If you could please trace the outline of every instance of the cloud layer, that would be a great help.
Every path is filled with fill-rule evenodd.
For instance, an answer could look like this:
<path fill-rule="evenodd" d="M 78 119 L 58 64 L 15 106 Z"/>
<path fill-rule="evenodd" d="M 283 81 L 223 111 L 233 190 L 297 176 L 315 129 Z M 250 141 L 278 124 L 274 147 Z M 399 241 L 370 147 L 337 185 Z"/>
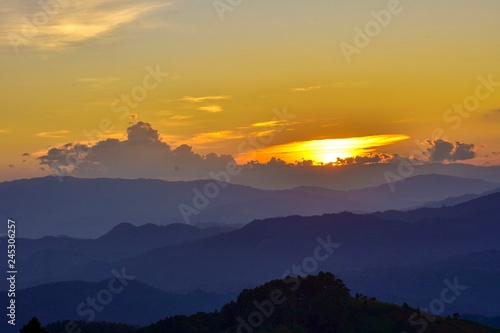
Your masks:
<path fill-rule="evenodd" d="M 181 145 L 174 149 L 162 140 L 157 130 L 153 129 L 150 124 L 140 122 L 128 128 L 127 140 L 109 139 L 100 141 L 91 146 L 86 145 L 69 143 L 61 147 L 51 149 L 45 154 L 39 157 L 40 164 L 47 166 L 59 174 L 69 174 L 84 177 L 159 178 L 180 180 L 205 178 L 210 171 L 225 169 L 228 163 L 235 163 L 231 156 L 211 154 L 202 156 L 193 152 L 191 147 L 187 145 Z"/>
<path fill-rule="evenodd" d="M 52 148 L 38 158 L 42 167 L 47 167 L 59 175 L 73 175 L 78 177 L 153 178 L 171 180 L 184 180 L 205 179 L 209 178 L 209 173 L 227 169 L 228 165 L 236 163 L 234 158 L 229 155 L 219 155 L 212 153 L 203 156 L 194 152 L 191 146 L 184 144 L 173 148 L 161 139 L 160 133 L 149 124 L 144 122 L 139 122 L 128 128 L 126 140 L 111 138 L 99 141 L 91 145 L 76 143 L 69 143 L 63 146 Z M 398 165 L 400 155 L 372 152 L 374 141 L 369 139 L 370 149 L 364 149 L 367 153 L 339 158 L 334 161 L 320 165 L 309 159 L 301 159 L 294 163 L 288 163 L 281 159 L 279 155 L 271 156 L 267 162 L 250 161 L 244 166 L 246 170 L 257 168 L 269 177 L 279 169 L 296 170 L 298 174 L 304 176 L 312 170 L 327 169 L 338 166 L 365 165 L 377 164 L 382 165 Z M 458 142 L 449 142 L 442 140 L 427 140 L 427 157 L 418 160 L 419 164 L 455 162 L 475 158 L 477 149 L 475 145 Z M 226 138 L 232 133 L 214 133 L 214 135 L 198 138 L 200 142 L 206 142 L 217 139 L 221 135 Z M 396 138 L 393 137 L 374 137 L 370 139 L 382 140 L 386 143 Z M 269 123 L 254 124 L 256 128 Z M 351 149 L 347 151 L 357 151 Z M 356 144 L 360 143 L 359 139 Z"/>

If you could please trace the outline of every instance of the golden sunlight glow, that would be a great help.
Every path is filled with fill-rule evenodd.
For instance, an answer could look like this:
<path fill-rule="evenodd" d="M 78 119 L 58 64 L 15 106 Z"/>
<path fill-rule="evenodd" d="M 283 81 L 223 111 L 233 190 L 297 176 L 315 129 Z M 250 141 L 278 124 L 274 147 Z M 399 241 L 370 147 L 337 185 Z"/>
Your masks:
<path fill-rule="evenodd" d="M 281 159 L 289 163 L 294 163 L 295 161 L 308 160 L 313 160 L 316 164 L 323 163 L 335 163 L 338 158 L 342 159 L 350 157 L 361 156 L 375 152 L 376 148 L 392 144 L 409 138 L 409 136 L 400 134 L 380 135 L 335 139 L 327 139 L 296 142 L 265 148 L 245 155 L 239 156 L 238 161 L 243 162 L 251 160 L 257 160 L 260 162 L 266 162 L 273 157 Z"/>

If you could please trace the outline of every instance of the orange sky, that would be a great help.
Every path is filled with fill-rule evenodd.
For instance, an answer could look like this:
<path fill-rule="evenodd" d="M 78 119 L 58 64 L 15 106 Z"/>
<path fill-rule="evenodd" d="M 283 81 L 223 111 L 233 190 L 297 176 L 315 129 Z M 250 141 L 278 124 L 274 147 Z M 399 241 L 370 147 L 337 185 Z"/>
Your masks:
<path fill-rule="evenodd" d="M 401 1 L 397 7 L 390 1 L 246 1 L 225 11 L 217 10 L 211 2 L 184 0 L 166 2 L 109 0 L 97 3 L 79 0 L 44 9 L 37 3 L 27 4 L 8 0 L 0 11 L 0 82 L 2 119 L 0 125 L 0 144 L 2 148 L 0 180 L 46 175 L 35 158 L 50 149 L 71 142 L 91 142 L 106 138 L 125 138 L 127 126 L 138 121 L 146 122 L 159 131 L 163 140 L 173 146 L 189 143 L 197 153 L 233 154 L 241 163 L 256 155 L 262 161 L 275 156 L 292 163 L 303 158 L 325 163 L 352 155 L 375 153 L 410 155 L 418 148 L 417 144 L 441 135 L 451 142 L 474 143 L 478 156 L 466 163 L 499 164 L 498 126 L 500 122 L 500 46 L 498 42 L 500 3 L 494 0 Z M 249 138 L 263 138 L 266 142 L 242 154 L 238 147 Z M 275 110 L 293 115 L 291 119 L 277 119 Z"/>

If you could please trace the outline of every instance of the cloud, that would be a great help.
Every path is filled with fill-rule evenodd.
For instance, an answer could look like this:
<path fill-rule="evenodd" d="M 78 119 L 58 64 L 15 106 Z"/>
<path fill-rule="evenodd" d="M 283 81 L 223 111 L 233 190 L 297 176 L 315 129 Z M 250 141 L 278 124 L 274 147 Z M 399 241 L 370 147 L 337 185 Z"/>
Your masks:
<path fill-rule="evenodd" d="M 147 123 L 139 122 L 128 128 L 126 140 L 112 139 L 103 140 L 91 145 L 85 145 L 77 143 L 70 143 L 60 147 L 51 148 L 38 158 L 41 165 L 49 168 L 54 172 L 84 177 L 156 178 L 161 179 L 182 180 L 207 178 L 210 171 L 224 170 L 228 163 L 235 163 L 231 156 L 225 155 L 210 154 L 203 156 L 193 152 L 192 147 L 185 144 L 173 148 L 163 141 L 158 131 L 153 128 Z"/>
<path fill-rule="evenodd" d="M 127 129 L 128 138 L 127 140 L 132 143 L 143 142 L 159 143 L 163 145 L 160 139 L 159 131 L 153 129 L 150 124 L 141 122 L 137 124 L 132 126 Z"/>
<path fill-rule="evenodd" d="M 170 117 L 169 120 L 183 120 L 193 118 L 193 117 L 191 114 L 190 116 L 186 115 L 174 115 Z"/>
<path fill-rule="evenodd" d="M 45 2 L 53 5 L 49 10 L 43 9 L 39 2 L 11 2 L 9 8 L 0 12 L 0 29 L 7 38 L 1 41 L 5 44 L 10 44 L 12 39 L 23 45 L 29 45 L 42 50 L 64 49 L 86 41 L 112 37 L 118 28 L 128 25 L 149 14 L 165 7 L 170 4 L 154 1 L 108 0 L 98 1 L 70 0 L 54 1 Z"/>
<path fill-rule="evenodd" d="M 16 166 L 12 164 L 9 164 L 9 168 L 16 168 Z"/>
<path fill-rule="evenodd" d="M 248 135 L 256 137 L 263 137 L 268 136 L 270 137 L 284 130 L 285 130 L 285 126 L 292 126 L 298 123 L 286 120 L 272 120 L 269 121 L 254 123 L 249 126 L 245 127 L 238 127 L 241 129 L 250 129 Z"/>
<path fill-rule="evenodd" d="M 218 113 L 223 111 L 223 108 L 219 105 L 208 105 L 206 106 L 198 107 L 197 110 L 203 111 L 211 113 Z"/>
<path fill-rule="evenodd" d="M 0 129 L 0 134 L 10 133 L 10 130 L 8 129 Z"/>
<path fill-rule="evenodd" d="M 261 122 L 252 124 L 251 126 L 254 127 L 270 127 L 282 125 L 284 121 L 280 120 L 273 120 L 271 121 Z"/>
<path fill-rule="evenodd" d="M 210 132 L 198 134 L 191 139 L 192 142 L 196 142 L 199 145 L 204 145 L 204 144 L 217 142 L 223 140 L 227 140 L 242 139 L 246 137 L 245 135 L 233 131 L 225 130 L 227 131 Z"/>
<path fill-rule="evenodd" d="M 477 150 L 474 144 L 469 144 L 461 143 L 457 141 L 453 143 L 439 139 L 434 141 L 430 140 L 426 142 L 428 146 L 427 150 L 430 154 L 429 161 L 434 163 L 437 162 L 451 162 L 463 160 L 467 160 L 475 158 L 477 153 Z"/>
<path fill-rule="evenodd" d="M 62 138 L 66 137 L 65 133 L 66 134 L 70 132 L 67 130 L 61 130 L 59 131 L 44 132 L 36 133 L 35 136 L 45 138 Z"/>
<path fill-rule="evenodd" d="M 231 98 L 231 96 L 227 95 L 218 95 L 214 96 L 207 96 L 199 97 L 185 96 L 177 101 L 185 101 L 193 103 L 200 103 L 204 102 L 209 101 L 226 100 Z"/>
<path fill-rule="evenodd" d="M 384 163 L 391 163 L 396 161 L 399 156 L 395 154 L 371 154 L 364 156 L 359 156 L 344 158 L 345 159 L 338 158 L 335 164 L 342 165 L 350 165 L 354 164 L 361 165 L 371 164 Z"/>
<path fill-rule="evenodd" d="M 364 81 L 363 82 L 351 81 L 348 81 L 344 82 L 337 82 L 330 85 L 320 85 L 304 87 L 291 88 L 290 91 L 295 92 L 307 92 L 329 87 L 338 88 L 336 89 L 342 88 L 359 87 L 364 86 L 368 84 L 368 82 Z"/>
<path fill-rule="evenodd" d="M 291 88 L 290 90 L 294 92 L 308 92 L 313 90 L 317 90 L 322 88 L 322 86 L 308 86 L 310 87 L 305 87 Z"/>

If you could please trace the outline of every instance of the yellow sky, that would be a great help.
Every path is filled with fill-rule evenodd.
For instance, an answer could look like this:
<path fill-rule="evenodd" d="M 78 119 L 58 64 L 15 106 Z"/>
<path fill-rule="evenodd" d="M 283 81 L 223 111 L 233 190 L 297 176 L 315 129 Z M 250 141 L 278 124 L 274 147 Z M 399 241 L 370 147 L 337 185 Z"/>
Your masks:
<path fill-rule="evenodd" d="M 283 149 L 311 148 L 303 142 L 326 142 L 317 140 L 347 140 L 328 142 L 333 145 L 357 142 L 359 146 L 350 148 L 353 153 L 363 152 L 366 147 L 352 138 L 400 135 L 409 139 L 374 145 L 373 151 L 408 155 L 417 148 L 415 142 L 431 139 L 436 128 L 441 128 L 449 140 L 472 143 L 481 148 L 482 160 L 488 161 L 487 155 L 500 150 L 497 133 L 500 120 L 500 86 L 480 88 L 485 96 L 471 112 L 450 113 L 447 121 L 442 118 L 448 109 L 475 96 L 484 79 L 500 83 L 500 46 L 498 42 L 500 3 L 495 0 L 402 1 L 396 10 L 388 1 L 373 0 L 355 1 L 246 1 L 223 12 L 217 12 L 211 1 L 173 0 L 168 3 L 157 1 L 66 1 L 45 9 L 35 2 L 26 4 L 11 0 L 0 2 L 0 78 L 1 104 L 0 142 L 3 156 L 0 168 L 0 180 L 41 175 L 35 160 L 21 156 L 25 153 L 36 155 L 51 146 L 102 138 L 84 134 L 102 132 L 104 137 L 124 138 L 130 122 L 145 121 L 159 130 L 164 140 L 174 146 L 186 143 L 202 154 L 212 152 L 239 155 L 238 146 L 249 137 L 272 135 L 272 140 L 266 144 L 266 157 Z M 377 25 L 373 11 L 377 17 L 390 11 L 390 21 L 368 37 L 368 45 L 356 46 L 356 29 Z M 296 117 L 278 125 L 273 110 L 285 109 Z M 357 48 L 349 62 L 340 46 L 346 44 Z M 156 80 L 151 75 L 156 69 L 165 74 Z M 124 108 L 135 117 L 122 117 Z M 128 103 L 122 98 L 132 94 Z"/>

